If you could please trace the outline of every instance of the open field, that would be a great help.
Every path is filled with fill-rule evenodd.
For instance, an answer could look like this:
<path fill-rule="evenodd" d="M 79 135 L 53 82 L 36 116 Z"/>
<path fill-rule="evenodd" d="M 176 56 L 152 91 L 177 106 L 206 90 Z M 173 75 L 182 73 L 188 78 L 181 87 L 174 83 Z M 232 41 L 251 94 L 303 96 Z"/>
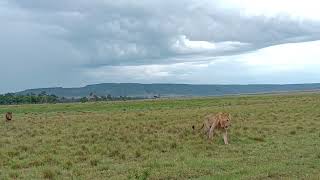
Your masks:
<path fill-rule="evenodd" d="M 303 94 L 224 97 L 212 98 L 160 100 L 72 104 L 38 105 L 0 106 L 0 114 L 9 111 L 14 111 L 14 121 L 7 123 L 2 119 L 0 123 L 0 179 L 129 179 L 268 179 L 320 179 L 320 94 L 310 93 Z M 224 145 L 221 136 L 217 137 L 212 141 L 207 140 L 198 133 L 192 131 L 192 125 L 200 126 L 202 119 L 206 114 L 225 110 L 233 115 L 233 124 L 229 132 L 230 145 Z"/>

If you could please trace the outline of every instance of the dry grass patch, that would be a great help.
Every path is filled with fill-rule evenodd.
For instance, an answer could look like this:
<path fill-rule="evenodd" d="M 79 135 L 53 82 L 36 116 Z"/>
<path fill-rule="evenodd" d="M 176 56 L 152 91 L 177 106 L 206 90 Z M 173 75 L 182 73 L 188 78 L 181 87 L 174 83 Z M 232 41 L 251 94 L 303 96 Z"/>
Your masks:
<path fill-rule="evenodd" d="M 320 94 L 301 94 L 297 95 L 284 95 L 210 98 L 145 101 L 138 101 L 74 104 L 0 106 L 0 114 L 12 110 L 16 116 L 10 123 L 0 122 L 0 179 L 98 179 L 209 179 L 216 178 L 227 179 L 262 179 L 269 178 L 273 179 L 286 178 L 290 179 L 315 178 L 319 177 L 320 160 L 319 141 L 320 135 L 316 128 L 320 126 Z M 215 138 L 211 141 L 206 140 L 201 134 L 192 131 L 192 125 L 202 123 L 204 115 L 225 110 L 233 115 L 233 124 L 229 132 L 230 145 L 225 147 L 221 138 Z"/>

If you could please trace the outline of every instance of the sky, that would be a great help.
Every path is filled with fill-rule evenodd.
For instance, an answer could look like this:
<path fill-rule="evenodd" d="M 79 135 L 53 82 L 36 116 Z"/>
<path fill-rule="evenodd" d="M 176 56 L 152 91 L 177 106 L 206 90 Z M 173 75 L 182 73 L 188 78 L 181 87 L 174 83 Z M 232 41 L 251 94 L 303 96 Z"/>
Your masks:
<path fill-rule="evenodd" d="M 320 82 L 320 13 L 318 9 L 320 2 L 316 0 L 176 0 L 70 0 L 0 0 L 0 7 L 0 93 L 13 92 L 31 88 L 50 87 L 77 87 L 91 84 L 112 82 L 159 83 L 218 84 L 268 84 L 313 83 Z"/>

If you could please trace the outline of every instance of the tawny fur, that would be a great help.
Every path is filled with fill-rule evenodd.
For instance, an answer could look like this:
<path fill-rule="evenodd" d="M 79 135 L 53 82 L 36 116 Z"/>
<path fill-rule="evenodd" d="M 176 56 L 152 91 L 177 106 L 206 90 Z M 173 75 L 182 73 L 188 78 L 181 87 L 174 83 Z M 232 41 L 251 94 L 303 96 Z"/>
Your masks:
<path fill-rule="evenodd" d="M 12 112 L 7 112 L 5 115 L 6 122 L 7 121 L 11 121 L 12 119 Z"/>
<path fill-rule="evenodd" d="M 218 130 L 223 132 L 223 137 L 225 145 L 226 144 L 228 144 L 227 130 L 231 125 L 231 115 L 228 113 L 218 112 L 220 113 L 215 114 L 211 114 L 206 116 L 201 128 L 198 130 L 201 130 L 202 129 L 206 136 L 210 139 L 212 139 L 215 132 Z M 191 128 L 195 129 L 195 125 Z"/>

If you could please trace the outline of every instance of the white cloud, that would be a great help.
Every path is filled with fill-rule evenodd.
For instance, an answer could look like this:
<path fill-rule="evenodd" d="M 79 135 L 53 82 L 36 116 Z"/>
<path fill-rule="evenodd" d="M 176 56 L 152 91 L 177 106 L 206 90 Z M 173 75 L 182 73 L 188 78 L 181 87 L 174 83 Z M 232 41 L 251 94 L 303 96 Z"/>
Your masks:
<path fill-rule="evenodd" d="M 274 46 L 262 49 L 252 53 L 240 56 L 238 58 L 247 65 L 249 66 L 249 69 L 262 72 L 270 72 L 268 73 L 281 72 L 283 73 L 288 72 L 305 71 L 307 72 L 315 68 L 312 67 L 320 67 L 320 52 L 317 47 L 320 47 L 320 41 L 312 41 L 314 42 L 294 43 L 286 44 Z"/>
<path fill-rule="evenodd" d="M 227 41 L 215 43 L 216 42 L 200 41 L 192 41 L 185 36 L 186 35 L 182 35 L 177 38 L 175 38 L 172 45 L 172 49 L 176 52 L 180 54 L 197 53 L 211 53 L 218 52 L 223 53 L 231 51 L 237 50 L 244 47 L 249 45 L 249 43 L 243 43 L 235 41 Z"/>
<path fill-rule="evenodd" d="M 163 65 L 150 65 L 128 66 L 108 66 L 100 67 L 93 69 L 86 69 L 84 72 L 88 77 L 96 83 L 111 82 L 144 82 L 149 83 L 156 82 L 164 82 L 187 81 L 189 76 L 195 71 L 203 69 L 208 67 L 208 63 L 175 63 L 177 64 Z"/>
<path fill-rule="evenodd" d="M 260 50 L 245 54 L 240 55 L 208 58 L 200 63 L 179 63 L 168 65 L 151 65 L 129 66 L 109 66 L 92 69 L 87 69 L 86 73 L 97 83 L 106 82 L 146 82 L 144 83 L 160 82 L 206 84 L 240 84 L 263 83 L 310 83 L 319 82 L 320 72 L 320 53 L 316 47 L 320 47 L 320 41 L 312 41 L 314 42 L 292 43 L 268 47 Z M 118 76 L 114 77 L 115 73 Z"/>
<path fill-rule="evenodd" d="M 226 0 L 225 3 L 229 3 L 229 7 L 234 7 L 244 9 L 243 14 L 256 16 L 260 16 L 262 15 L 270 17 L 276 17 L 281 15 L 285 15 L 289 17 L 303 19 L 308 19 L 320 21 L 320 12 L 318 8 L 320 6 L 320 2 L 317 0 L 302 0 L 304 1 L 298 0 Z"/>

